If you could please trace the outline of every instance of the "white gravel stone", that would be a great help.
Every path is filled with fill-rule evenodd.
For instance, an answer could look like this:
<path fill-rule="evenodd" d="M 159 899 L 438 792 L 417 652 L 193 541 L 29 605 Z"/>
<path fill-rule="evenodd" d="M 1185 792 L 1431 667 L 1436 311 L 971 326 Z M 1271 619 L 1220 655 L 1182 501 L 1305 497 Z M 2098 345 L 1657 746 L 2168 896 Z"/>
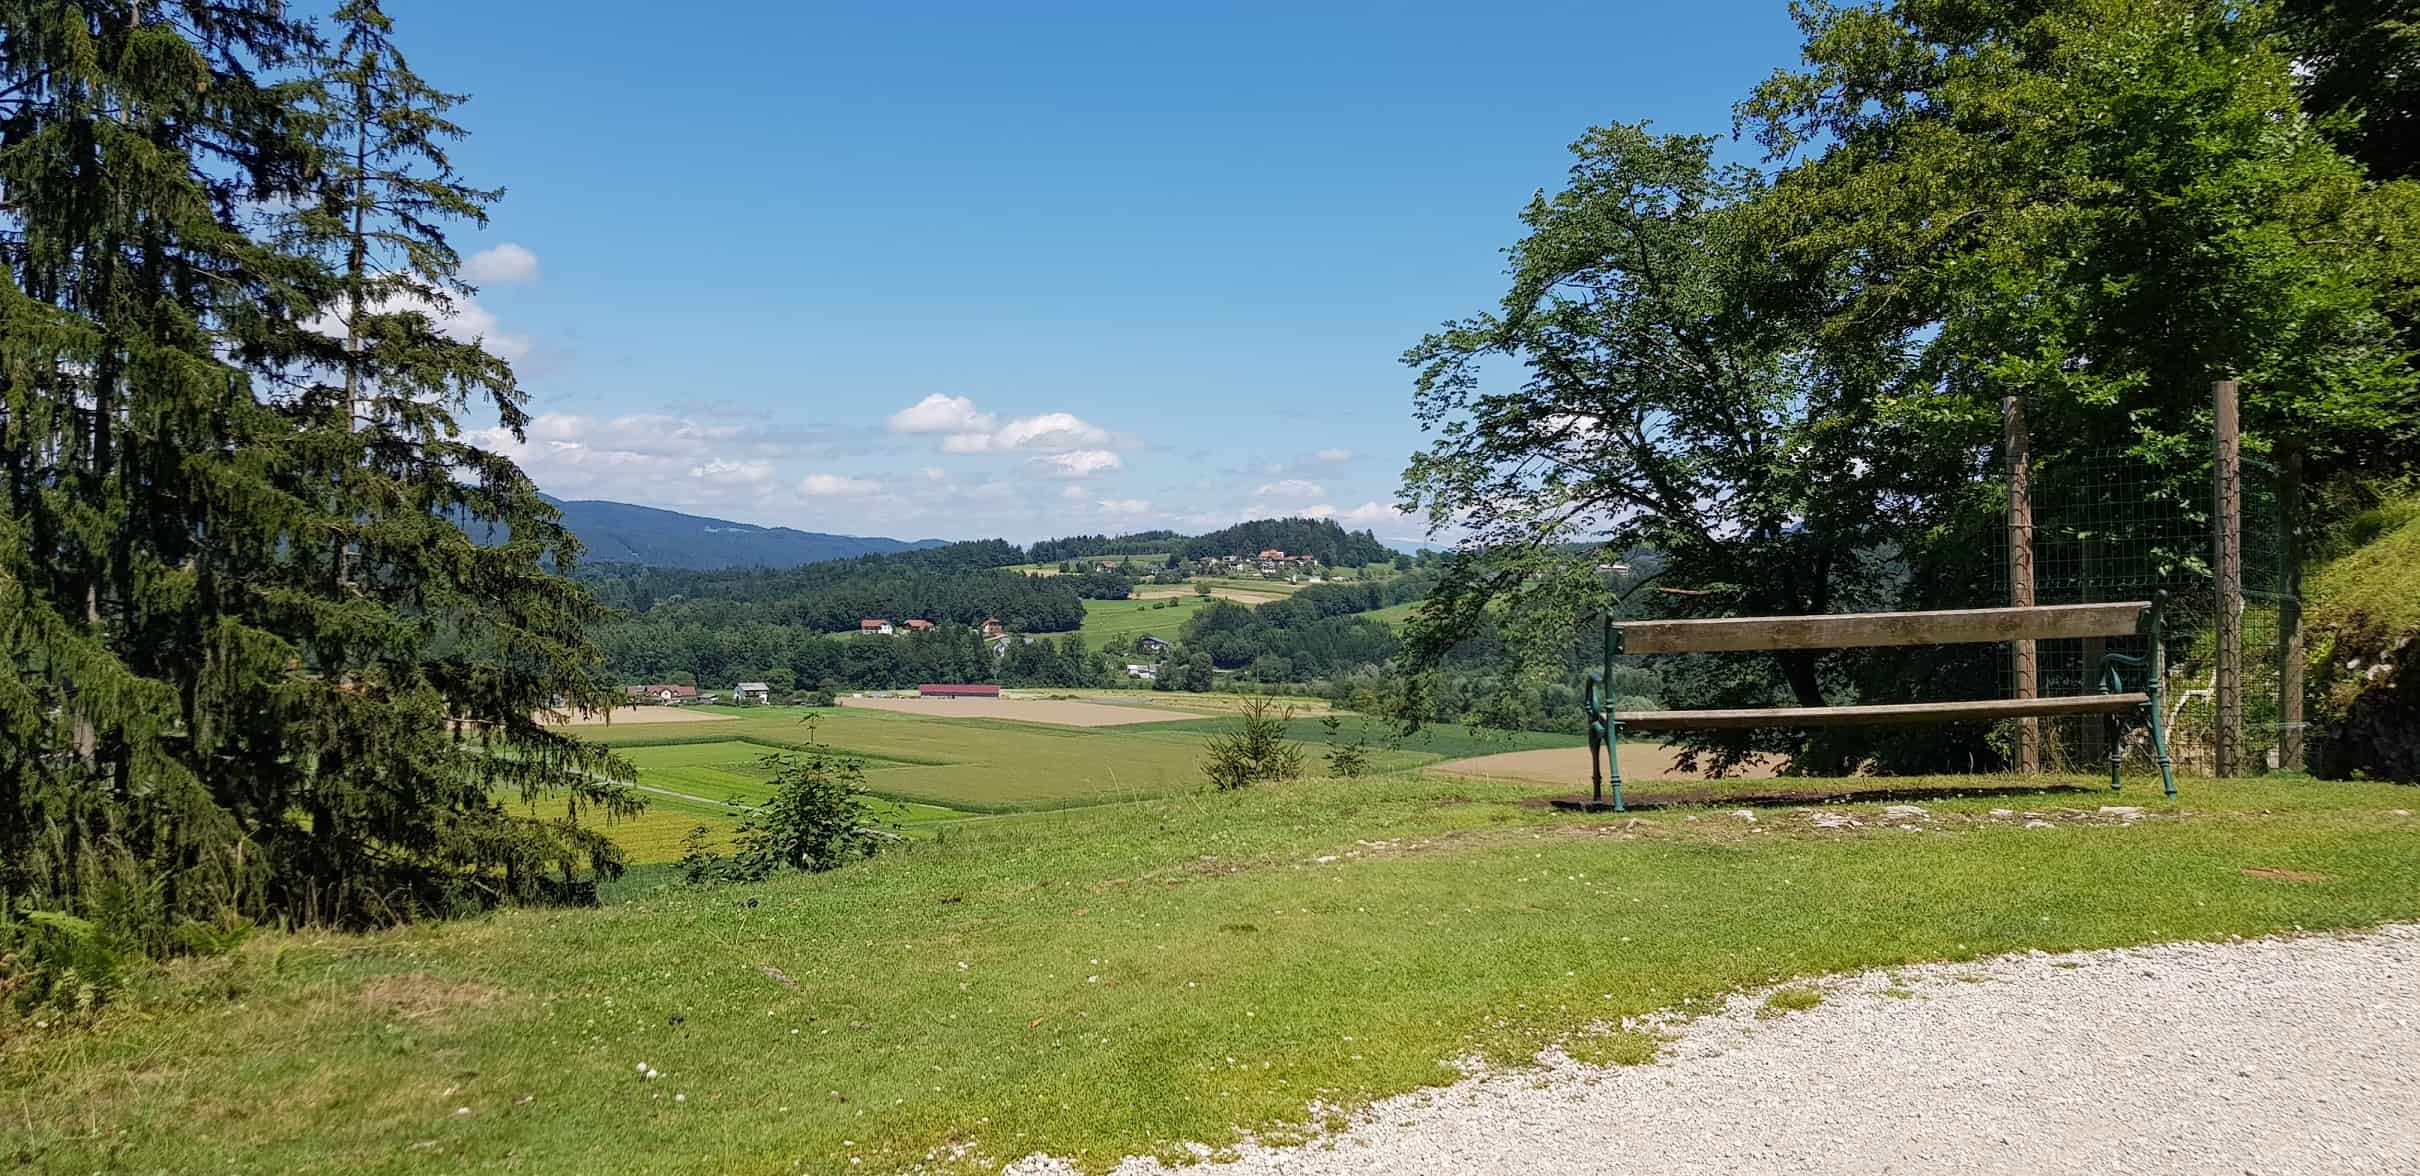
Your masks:
<path fill-rule="evenodd" d="M 1682 1029 L 1657 1063 L 1633 1068 L 1584 1067 L 1552 1050 L 1536 1069 L 1483 1074 L 1442 1089 L 1387 1099 L 1357 1114 L 1347 1132 L 1288 1149 L 1245 1144 L 1218 1176 L 1396 1173 L 1779 1173 L 1956 1172 L 1963 1176 L 2048 1173 L 2413 1173 L 2420 1147 L 2420 925 L 2394 925 L 2358 936 L 2179 944 L 2059 955 L 2035 952 L 1968 963 L 1895 968 L 1828 979 L 1822 1005 L 1783 1017 L 1758 1017 L 1764 993 L 1747 993 Z M 1072 1170 L 1051 1157 L 1031 1156 L 1008 1170 L 1028 1175 Z M 1157 1160 L 1128 1158 L 1120 1176 L 1163 1173 Z"/>

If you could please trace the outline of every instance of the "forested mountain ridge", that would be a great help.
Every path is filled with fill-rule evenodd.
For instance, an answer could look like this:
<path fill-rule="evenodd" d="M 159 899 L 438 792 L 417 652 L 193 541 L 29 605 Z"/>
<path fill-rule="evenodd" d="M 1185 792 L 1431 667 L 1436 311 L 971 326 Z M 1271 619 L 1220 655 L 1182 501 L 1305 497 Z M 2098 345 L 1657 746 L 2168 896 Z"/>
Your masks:
<path fill-rule="evenodd" d="M 938 539 L 905 540 L 804 531 L 786 527 L 763 526 L 645 506 L 605 500 L 564 500 L 546 496 L 546 500 L 562 512 L 562 525 L 580 539 L 589 561 L 697 569 L 740 567 L 793 567 L 810 563 L 923 549 L 943 545 Z"/>
<path fill-rule="evenodd" d="M 629 565 L 583 565 L 576 574 L 610 608 L 657 623 L 778 624 L 824 633 L 855 632 L 863 619 L 922 620 L 970 626 L 994 618 L 1020 632 L 1058 632 L 1076 629 L 1083 621 L 1082 598 L 1089 592 L 1124 597 L 1128 591 L 1123 577 L 1036 577 L 1002 570 L 1023 560 L 1024 550 L 1000 540 L 979 540 L 892 554 L 825 561 L 792 568 L 681 569 Z"/>

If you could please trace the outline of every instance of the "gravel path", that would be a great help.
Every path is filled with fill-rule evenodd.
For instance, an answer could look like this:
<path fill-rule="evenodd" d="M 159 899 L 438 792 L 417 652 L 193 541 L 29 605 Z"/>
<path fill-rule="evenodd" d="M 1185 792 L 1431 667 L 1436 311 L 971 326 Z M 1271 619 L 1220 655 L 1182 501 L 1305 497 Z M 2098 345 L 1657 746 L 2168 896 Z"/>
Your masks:
<path fill-rule="evenodd" d="M 2420 925 L 2400 925 L 2358 936 L 2183 944 L 1894 969 L 1823 980 L 1826 999 L 1812 1011 L 1760 1018 L 1761 994 L 1734 998 L 1722 1013 L 1697 1020 L 1650 1066 L 1594 1070 L 1554 1056 L 1544 1070 L 1490 1075 L 1376 1104 L 1342 1135 L 1290 1150 L 1248 1147 L 1217 1175 L 1427 1172 L 1552 1173 L 2420 1173 Z M 1058 1166 L 1037 1156 L 1014 1170 L 1044 1174 Z M 1129 1160 L 1120 1173 L 1159 1172 L 1156 1162 Z"/>

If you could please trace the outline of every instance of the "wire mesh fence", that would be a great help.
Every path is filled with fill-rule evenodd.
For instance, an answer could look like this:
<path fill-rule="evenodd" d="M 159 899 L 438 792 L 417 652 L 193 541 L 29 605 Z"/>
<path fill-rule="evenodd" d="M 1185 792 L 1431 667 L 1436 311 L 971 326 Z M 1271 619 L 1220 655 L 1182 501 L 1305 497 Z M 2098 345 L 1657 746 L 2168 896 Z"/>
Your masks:
<path fill-rule="evenodd" d="M 2164 593 L 2165 664 L 2153 670 L 2162 674 L 2169 746 L 2179 771 L 2206 774 L 2215 769 L 2218 726 L 2216 699 L 2218 592 L 2211 560 L 2213 533 L 2212 468 L 2160 470 L 2119 449 L 2038 456 L 2032 469 L 2034 601 L 2043 605 L 2142 600 Z M 2290 593 L 2285 526 L 2274 469 L 2249 457 L 2243 461 L 2241 507 L 2244 770 L 2254 772 L 2295 765 L 2300 732 L 2288 730 L 2282 692 L 2285 618 L 2299 604 Z M 2041 641 L 2036 650 L 2038 694 L 2047 697 L 2093 693 L 2107 653 L 2149 655 L 2144 638 Z M 2040 719 L 2044 768 L 2087 771 L 2107 764 L 2112 751 L 2106 724 L 2096 718 Z M 2010 559 L 2001 558 L 1998 603 L 2010 602 Z M 2117 750 L 2123 759 L 2149 756 L 2148 743 L 2138 738 Z M 2016 691 L 2014 659 L 2003 668 L 2004 697 Z M 2142 685 L 2139 674 L 2123 683 L 2130 690 Z"/>

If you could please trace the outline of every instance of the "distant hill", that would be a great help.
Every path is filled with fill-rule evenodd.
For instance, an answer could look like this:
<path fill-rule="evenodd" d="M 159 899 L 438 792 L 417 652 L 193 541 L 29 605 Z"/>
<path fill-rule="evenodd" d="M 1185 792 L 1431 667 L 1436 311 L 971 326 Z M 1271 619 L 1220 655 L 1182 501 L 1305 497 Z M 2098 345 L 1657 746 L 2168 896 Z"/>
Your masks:
<path fill-rule="evenodd" d="M 1313 556 L 1328 566 L 1353 566 L 1390 561 L 1395 553 L 1367 531 L 1349 532 L 1330 519 L 1290 518 L 1254 520 L 1185 540 L 1180 550 L 1189 559 L 1230 556 L 1248 556 L 1270 549 Z"/>
<path fill-rule="evenodd" d="M 865 537 L 809 532 L 783 527 L 768 527 L 611 501 L 546 498 L 563 513 L 563 522 L 587 548 L 583 561 L 635 563 L 661 567 L 696 569 L 760 566 L 783 568 L 824 561 L 924 549 L 941 545 L 940 539 L 905 541 L 884 537 Z"/>

